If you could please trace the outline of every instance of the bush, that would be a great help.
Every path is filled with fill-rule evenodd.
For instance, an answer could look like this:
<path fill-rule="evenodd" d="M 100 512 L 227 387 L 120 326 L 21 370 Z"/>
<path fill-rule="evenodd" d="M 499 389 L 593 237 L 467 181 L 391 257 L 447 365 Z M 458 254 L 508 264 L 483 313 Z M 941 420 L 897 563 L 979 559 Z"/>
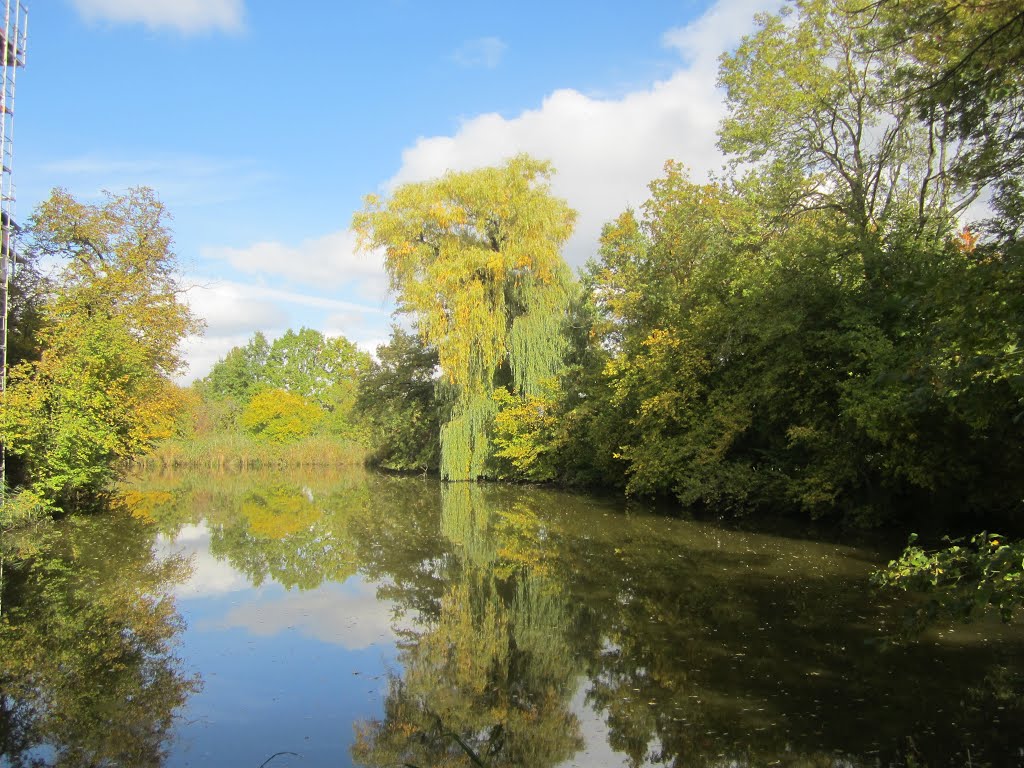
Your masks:
<path fill-rule="evenodd" d="M 242 427 L 259 440 L 274 443 L 284 443 L 293 442 L 312 434 L 322 421 L 324 414 L 322 410 L 298 394 L 280 389 L 267 389 L 255 395 L 242 413 L 240 421 Z"/>

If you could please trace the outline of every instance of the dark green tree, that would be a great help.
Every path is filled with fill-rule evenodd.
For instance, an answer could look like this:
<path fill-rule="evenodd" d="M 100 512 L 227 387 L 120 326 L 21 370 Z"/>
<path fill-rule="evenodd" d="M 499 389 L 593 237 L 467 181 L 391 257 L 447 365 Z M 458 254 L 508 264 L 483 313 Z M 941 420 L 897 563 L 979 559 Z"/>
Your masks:
<path fill-rule="evenodd" d="M 358 419 L 369 425 L 372 455 L 370 461 L 391 469 L 425 471 L 438 469 L 440 422 L 440 407 L 435 394 L 438 369 L 437 351 L 423 344 L 421 336 L 394 327 L 388 343 L 377 348 L 377 359 L 360 380 L 355 412 Z"/>

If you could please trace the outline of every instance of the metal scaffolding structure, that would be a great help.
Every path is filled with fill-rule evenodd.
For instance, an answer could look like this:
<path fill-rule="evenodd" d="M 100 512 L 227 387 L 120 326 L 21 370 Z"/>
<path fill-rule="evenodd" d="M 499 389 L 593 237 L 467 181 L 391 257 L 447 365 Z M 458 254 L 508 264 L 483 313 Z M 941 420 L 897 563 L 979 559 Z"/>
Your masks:
<path fill-rule="evenodd" d="M 0 394 L 6 391 L 8 360 L 8 322 L 10 314 L 9 293 L 11 279 L 17 267 L 16 233 L 17 229 L 14 216 L 15 190 L 12 173 L 13 157 L 15 88 L 17 70 L 25 65 L 28 14 L 24 3 L 19 0 L 3 0 L 2 28 L 0 32 L 0 73 L 3 77 L 0 92 L 0 158 L 3 162 L 0 177 L 0 269 L 2 280 L 2 327 L 0 333 Z M 0 444 L 0 500 L 6 483 L 6 470 L 3 446 Z"/>

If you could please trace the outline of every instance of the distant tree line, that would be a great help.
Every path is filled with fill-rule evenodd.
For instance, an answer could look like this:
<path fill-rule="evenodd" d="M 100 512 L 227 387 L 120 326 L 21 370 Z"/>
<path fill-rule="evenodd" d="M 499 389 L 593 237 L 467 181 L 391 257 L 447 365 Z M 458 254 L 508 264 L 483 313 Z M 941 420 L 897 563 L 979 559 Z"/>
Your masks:
<path fill-rule="evenodd" d="M 319 331 L 303 328 L 296 332 L 289 330 L 271 343 L 259 332 L 243 347 L 233 348 L 195 387 L 206 405 L 199 431 L 239 428 L 269 442 L 285 443 L 320 432 L 340 437 L 355 437 L 351 415 L 360 376 L 369 370 L 372 359 L 344 337 L 327 338 Z"/>

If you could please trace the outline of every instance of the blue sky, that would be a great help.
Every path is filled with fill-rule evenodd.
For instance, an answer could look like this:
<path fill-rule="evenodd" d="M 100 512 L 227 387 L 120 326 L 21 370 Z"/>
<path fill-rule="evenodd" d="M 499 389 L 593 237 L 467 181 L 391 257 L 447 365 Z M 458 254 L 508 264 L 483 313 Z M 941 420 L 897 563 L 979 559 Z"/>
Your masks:
<path fill-rule="evenodd" d="M 152 186 L 172 211 L 176 246 L 193 309 L 208 321 L 205 336 L 185 344 L 193 366 L 185 380 L 204 375 L 215 360 L 259 329 L 272 336 L 303 325 L 347 337 L 369 349 L 387 339 L 391 308 L 379 255 L 356 253 L 348 225 L 364 194 L 391 190 L 397 184 L 502 161 L 521 150 L 552 161 L 558 171 L 553 188 L 581 213 L 565 256 L 576 267 L 594 252 L 601 223 L 645 199 L 646 185 L 670 158 L 685 162 L 699 179 L 722 165 L 713 134 L 722 112 L 721 94 L 715 87 L 717 56 L 751 29 L 754 12 L 776 4 L 762 0 L 592 2 L 432 3 L 397 0 L 363 3 L 320 0 L 286 3 L 263 0 L 29 0 L 28 67 L 18 73 L 14 174 L 21 219 L 56 185 L 88 200 L 138 184 Z"/>

